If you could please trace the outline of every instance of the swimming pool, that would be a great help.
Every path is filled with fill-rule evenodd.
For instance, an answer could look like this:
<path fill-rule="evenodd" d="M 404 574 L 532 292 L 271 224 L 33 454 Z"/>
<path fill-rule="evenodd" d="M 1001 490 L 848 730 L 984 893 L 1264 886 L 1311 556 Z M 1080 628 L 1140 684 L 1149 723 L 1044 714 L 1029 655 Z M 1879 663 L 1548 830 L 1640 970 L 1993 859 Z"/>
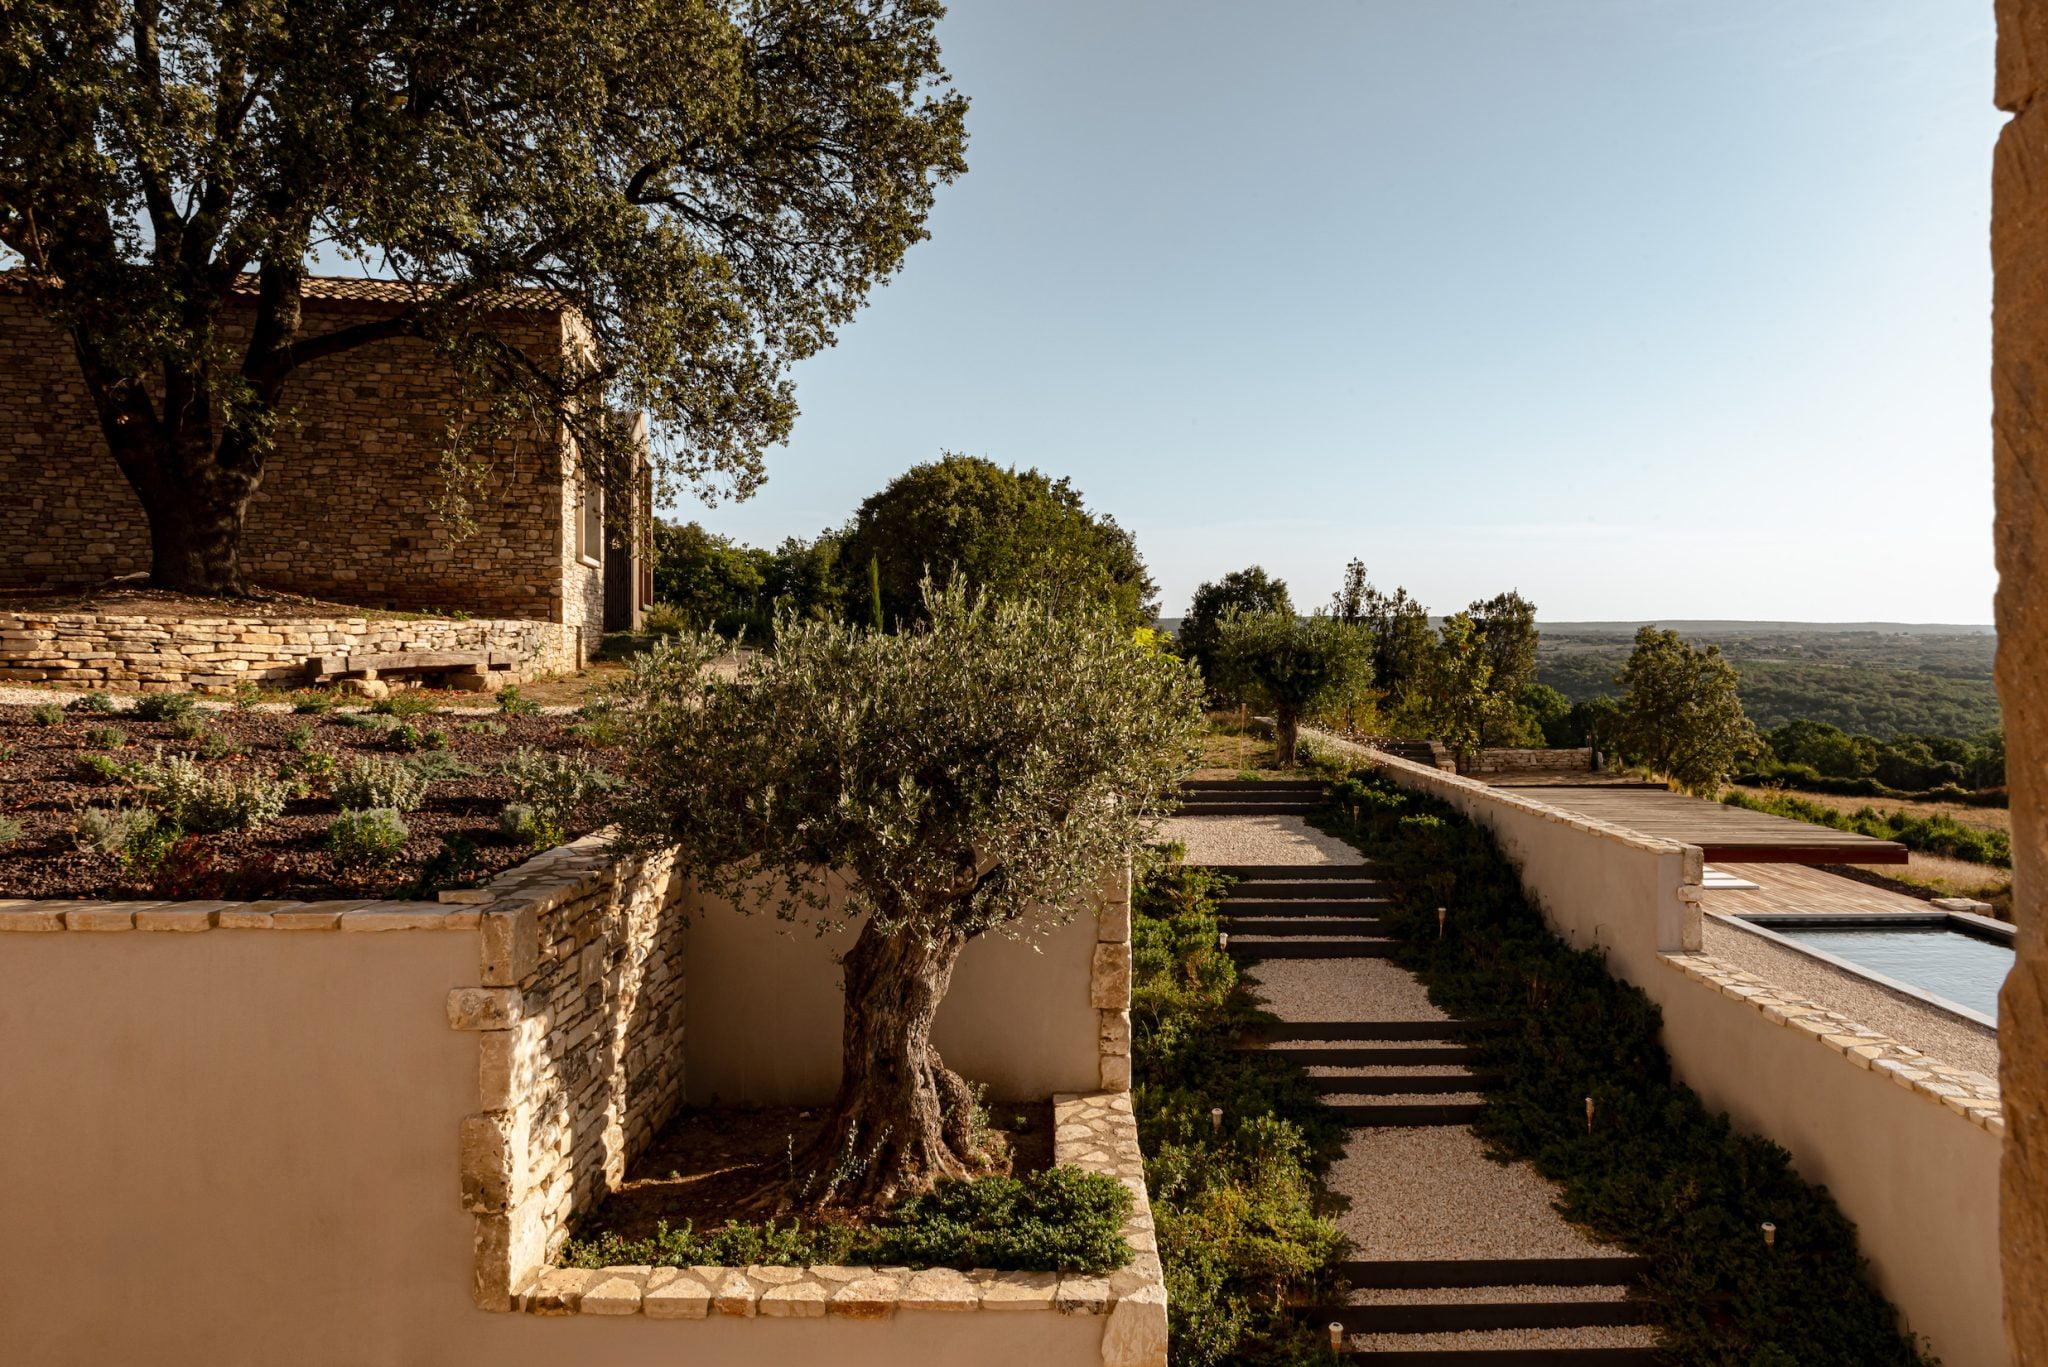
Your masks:
<path fill-rule="evenodd" d="M 1981 1014 L 1996 1022 L 1998 992 L 2016 958 L 2011 945 L 1945 926 L 1855 927 L 1832 928 L 1809 923 L 1798 925 L 1773 924 L 1770 929 L 1791 940 L 1924 993 Z"/>

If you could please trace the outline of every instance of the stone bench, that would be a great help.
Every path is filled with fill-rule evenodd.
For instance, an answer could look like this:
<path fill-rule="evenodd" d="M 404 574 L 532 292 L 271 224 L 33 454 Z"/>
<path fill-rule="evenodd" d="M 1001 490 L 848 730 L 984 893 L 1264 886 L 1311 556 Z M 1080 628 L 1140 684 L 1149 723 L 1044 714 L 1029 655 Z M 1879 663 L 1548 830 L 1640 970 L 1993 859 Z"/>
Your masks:
<path fill-rule="evenodd" d="M 389 692 L 386 676 L 439 676 L 443 686 L 466 691 L 494 691 L 508 679 L 516 661 L 511 656 L 484 651 L 403 651 L 359 652 L 313 657 L 307 663 L 308 681 L 316 684 L 334 682 L 356 684 L 365 695 L 381 696 Z"/>

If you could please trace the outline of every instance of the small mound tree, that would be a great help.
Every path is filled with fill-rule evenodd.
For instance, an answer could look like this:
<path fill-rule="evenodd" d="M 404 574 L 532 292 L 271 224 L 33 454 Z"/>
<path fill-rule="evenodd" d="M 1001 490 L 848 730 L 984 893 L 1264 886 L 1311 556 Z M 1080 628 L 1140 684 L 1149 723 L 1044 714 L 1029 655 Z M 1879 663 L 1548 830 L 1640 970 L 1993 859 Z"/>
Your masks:
<path fill-rule="evenodd" d="M 1227 615 L 1218 628 L 1216 652 L 1218 678 L 1225 689 L 1269 707 L 1273 710 L 1279 762 L 1285 767 L 1294 764 L 1302 716 L 1339 707 L 1363 694 L 1371 686 L 1371 641 L 1364 629 L 1321 615 L 1304 620 L 1288 612 Z"/>
<path fill-rule="evenodd" d="M 1631 657 L 1616 681 L 1626 689 L 1615 730 L 1622 747 L 1631 757 L 1646 763 L 1690 792 L 1712 794 L 1740 763 L 1760 750 L 1763 743 L 1743 710 L 1738 693 L 1736 672 L 1714 645 L 1694 648 L 1673 631 L 1646 625 L 1638 629 Z"/>
<path fill-rule="evenodd" d="M 1192 764 L 1200 722 L 1198 678 L 1184 662 L 1135 644 L 1110 609 L 1059 615 L 1028 599 L 981 600 L 957 582 L 942 591 L 927 586 L 923 619 L 898 633 L 784 616 L 768 650 L 743 658 L 736 678 L 720 678 L 708 665 L 729 649 L 713 636 L 685 636 L 636 662 L 621 692 L 630 736 L 621 838 L 642 848 L 680 846 L 701 886 L 742 906 L 769 904 L 784 918 L 860 927 L 844 957 L 843 1077 L 821 1133 L 796 1160 L 789 1193 L 800 1207 L 869 1206 L 979 1168 L 970 1088 L 932 1048 L 930 1030 L 964 946 L 991 930 L 1028 935 L 1064 920 L 1139 843 Z M 829 869 L 845 887 L 835 902 L 822 875 Z"/>

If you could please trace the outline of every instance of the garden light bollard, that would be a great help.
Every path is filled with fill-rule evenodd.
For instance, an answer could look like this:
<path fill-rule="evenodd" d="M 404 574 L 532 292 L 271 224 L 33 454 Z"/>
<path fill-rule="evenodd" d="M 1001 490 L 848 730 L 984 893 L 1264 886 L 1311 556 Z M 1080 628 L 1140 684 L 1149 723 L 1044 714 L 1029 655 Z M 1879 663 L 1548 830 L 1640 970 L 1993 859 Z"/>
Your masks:
<path fill-rule="evenodd" d="M 1777 1228 L 1774 1222 L 1762 1222 L 1761 1228 L 1767 1248 L 1774 1247 Z"/>
<path fill-rule="evenodd" d="M 1444 937 L 1447 920 L 1447 908 L 1439 906 L 1437 911 L 1439 926 L 1439 938 L 1441 941 Z"/>
<path fill-rule="evenodd" d="M 1585 1114 L 1587 1130 L 1589 1134 L 1593 1131 L 1595 1114 L 1595 1099 L 1590 1095 L 1585 1098 Z"/>
<path fill-rule="evenodd" d="M 1341 1323 L 1332 1321 L 1328 1327 L 1331 1351 L 1335 1353 L 1341 1353 L 1343 1348 L 1343 1327 Z"/>
<path fill-rule="evenodd" d="M 1218 947 L 1219 951 L 1228 952 L 1228 946 L 1229 936 L 1227 932 L 1220 932 L 1218 935 Z"/>
<path fill-rule="evenodd" d="M 1220 1134 L 1224 1110 L 1220 1107 L 1212 1107 L 1210 1111 L 1209 1116 L 1213 1133 Z"/>

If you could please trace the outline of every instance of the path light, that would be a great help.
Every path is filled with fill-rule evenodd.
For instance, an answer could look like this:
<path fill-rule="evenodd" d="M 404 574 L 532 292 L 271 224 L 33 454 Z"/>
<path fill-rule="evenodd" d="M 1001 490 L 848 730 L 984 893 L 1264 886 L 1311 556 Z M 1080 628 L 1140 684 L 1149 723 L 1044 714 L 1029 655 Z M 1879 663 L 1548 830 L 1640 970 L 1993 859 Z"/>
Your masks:
<path fill-rule="evenodd" d="M 1213 1133 L 1220 1133 L 1224 1110 L 1220 1107 L 1212 1107 L 1209 1114 Z"/>
<path fill-rule="evenodd" d="M 1775 1223 L 1767 1221 L 1762 1223 L 1761 1228 L 1766 1246 L 1774 1248 L 1777 1229 Z"/>
<path fill-rule="evenodd" d="M 1341 1353 L 1343 1348 L 1343 1327 L 1341 1322 L 1332 1322 L 1328 1325 L 1328 1329 L 1332 1353 Z"/>
<path fill-rule="evenodd" d="M 1440 906 L 1437 909 L 1437 913 L 1439 925 L 1439 940 L 1443 939 L 1447 920 L 1447 908 Z"/>
<path fill-rule="evenodd" d="M 1227 953 L 1229 937 L 1227 932 L 1220 932 L 1218 936 L 1218 949 Z"/>
<path fill-rule="evenodd" d="M 1585 1113 L 1587 1129 L 1589 1133 L 1593 1132 L 1595 1112 L 1595 1099 L 1590 1095 L 1585 1098 Z"/>

